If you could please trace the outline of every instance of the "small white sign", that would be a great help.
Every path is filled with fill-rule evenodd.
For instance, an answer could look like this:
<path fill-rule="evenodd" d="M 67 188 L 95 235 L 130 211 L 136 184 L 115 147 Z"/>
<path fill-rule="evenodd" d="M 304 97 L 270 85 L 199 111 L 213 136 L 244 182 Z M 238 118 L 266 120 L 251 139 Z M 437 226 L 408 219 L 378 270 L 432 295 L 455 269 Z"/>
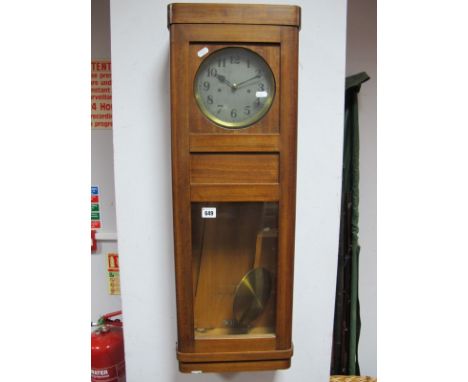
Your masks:
<path fill-rule="evenodd" d="M 268 95 L 267 91 L 257 91 L 256 93 L 256 97 L 260 98 L 264 98 L 268 96 Z"/>
<path fill-rule="evenodd" d="M 204 218 L 216 218 L 216 208 L 212 207 L 202 207 L 201 212 L 201 217 Z"/>

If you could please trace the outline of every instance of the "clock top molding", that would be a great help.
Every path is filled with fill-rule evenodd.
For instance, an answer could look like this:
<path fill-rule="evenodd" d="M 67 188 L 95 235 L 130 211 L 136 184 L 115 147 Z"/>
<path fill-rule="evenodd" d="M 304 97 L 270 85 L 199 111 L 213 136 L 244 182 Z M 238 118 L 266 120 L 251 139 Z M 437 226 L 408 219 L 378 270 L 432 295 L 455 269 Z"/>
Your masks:
<path fill-rule="evenodd" d="M 172 24 L 237 24 L 260 25 L 272 25 L 293 26 L 300 29 L 301 21 L 301 10 L 300 6 L 286 5 L 244 4 L 219 4 L 187 3 L 173 3 L 168 5 L 168 27 Z"/>

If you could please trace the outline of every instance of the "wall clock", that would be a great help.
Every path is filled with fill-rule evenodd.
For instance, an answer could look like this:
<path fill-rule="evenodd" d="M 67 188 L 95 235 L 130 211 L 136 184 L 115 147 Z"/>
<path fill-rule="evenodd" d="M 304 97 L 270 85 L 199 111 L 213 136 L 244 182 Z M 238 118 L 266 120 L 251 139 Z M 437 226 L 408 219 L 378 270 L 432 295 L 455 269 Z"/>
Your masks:
<path fill-rule="evenodd" d="M 188 4 L 176 3 L 168 6 L 168 24 L 170 31 L 171 83 L 172 173 L 174 240 L 178 339 L 177 352 L 180 372 L 222 372 L 284 369 L 290 367 L 292 354 L 292 310 L 296 176 L 298 35 L 300 24 L 300 8 L 295 6 L 215 4 Z"/>

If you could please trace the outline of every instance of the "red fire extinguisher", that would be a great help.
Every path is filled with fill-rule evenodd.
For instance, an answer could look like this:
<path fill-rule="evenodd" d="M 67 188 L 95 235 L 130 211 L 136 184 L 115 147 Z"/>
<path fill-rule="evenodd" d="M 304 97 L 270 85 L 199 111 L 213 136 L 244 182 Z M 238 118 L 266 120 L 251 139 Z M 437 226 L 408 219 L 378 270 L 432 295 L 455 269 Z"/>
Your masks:
<path fill-rule="evenodd" d="M 91 382 L 126 382 L 125 371 L 124 348 L 122 322 L 119 320 L 110 320 L 110 318 L 121 314 L 121 311 L 116 311 L 102 316 L 99 320 L 97 324 L 91 325 L 99 327 L 91 333 Z"/>

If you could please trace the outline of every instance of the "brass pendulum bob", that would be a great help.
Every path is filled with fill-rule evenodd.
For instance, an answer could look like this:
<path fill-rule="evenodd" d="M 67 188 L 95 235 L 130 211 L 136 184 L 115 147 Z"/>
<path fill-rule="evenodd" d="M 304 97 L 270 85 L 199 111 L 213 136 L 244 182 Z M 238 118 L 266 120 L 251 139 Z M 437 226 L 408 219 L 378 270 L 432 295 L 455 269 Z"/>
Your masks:
<path fill-rule="evenodd" d="M 252 268 L 245 274 L 237 286 L 235 292 L 233 303 L 233 308 L 234 326 L 238 329 L 247 332 L 250 328 L 250 324 L 258 318 L 263 312 L 271 294 L 272 284 L 272 277 L 270 272 L 265 268 L 260 266 L 262 249 L 263 234 L 269 231 L 268 227 L 257 234 L 257 239 L 254 263 Z"/>

